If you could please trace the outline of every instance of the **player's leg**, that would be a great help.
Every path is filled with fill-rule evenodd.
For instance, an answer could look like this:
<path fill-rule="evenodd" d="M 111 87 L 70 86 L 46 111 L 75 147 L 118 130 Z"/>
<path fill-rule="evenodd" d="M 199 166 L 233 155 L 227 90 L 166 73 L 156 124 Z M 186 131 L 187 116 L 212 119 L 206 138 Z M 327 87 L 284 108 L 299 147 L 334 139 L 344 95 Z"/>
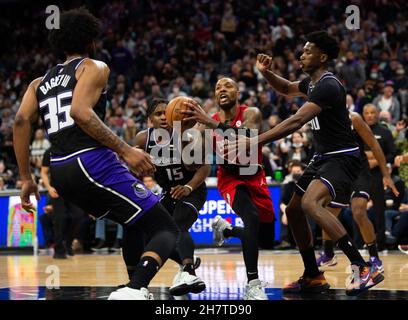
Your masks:
<path fill-rule="evenodd" d="M 94 212 L 96 217 L 106 217 L 121 224 L 131 232 L 145 234 L 146 244 L 142 256 L 136 266 L 129 284 L 125 287 L 115 291 L 110 295 L 109 299 L 128 299 L 132 300 L 143 299 L 150 299 L 147 287 L 150 281 L 165 262 L 175 246 L 178 235 L 178 230 L 168 212 L 158 201 L 157 197 L 153 194 L 120 163 L 117 157 L 111 150 L 102 148 L 83 153 L 71 160 L 55 166 L 51 165 L 51 175 L 58 191 L 62 196 L 67 195 L 67 199 L 73 202 L 87 212 Z"/>
<path fill-rule="evenodd" d="M 239 227 L 226 228 L 223 232 L 225 237 L 238 237 L 241 241 L 244 260 L 246 267 L 248 282 L 258 278 L 258 257 L 259 253 L 258 246 L 259 217 L 255 206 L 252 201 L 248 191 L 244 185 L 238 185 L 236 191 L 235 196 L 233 201 L 232 208 L 237 215 L 243 220 L 244 226 L 243 228 Z"/>
<path fill-rule="evenodd" d="M 306 214 L 310 215 L 327 233 L 337 246 L 345 253 L 352 265 L 353 275 L 353 280 L 345 292 L 350 295 L 355 295 L 375 285 L 383 280 L 382 275 L 378 273 L 376 269 L 371 268 L 364 260 L 356 247 L 339 220 L 325 208 L 331 202 L 335 188 L 336 183 L 334 179 L 331 181 L 325 178 L 313 180 L 310 184 L 305 193 L 302 200 L 302 208 Z"/>
<path fill-rule="evenodd" d="M 173 218 L 180 232 L 180 233 L 177 243 L 177 249 L 182 261 L 182 266 L 179 273 L 178 271 L 169 290 L 171 294 L 177 296 L 184 295 L 190 292 L 195 293 L 202 292 L 206 287 L 204 282 L 200 278 L 196 276 L 194 262 L 194 252 L 195 246 L 192 238 L 189 232 L 189 230 L 198 217 L 199 212 L 193 203 L 195 199 L 190 199 L 193 201 L 186 201 L 186 202 L 182 201 L 178 201 L 173 212 Z M 202 207 L 204 200 L 199 203 L 198 207 Z"/>
<path fill-rule="evenodd" d="M 380 172 L 372 174 L 372 187 L 370 191 L 370 195 L 373 203 L 373 209 L 375 213 L 375 225 L 377 246 L 379 251 L 385 250 L 385 213 L 384 215 L 385 209 L 385 194 L 382 180 L 382 176 Z"/>
<path fill-rule="evenodd" d="M 286 212 L 288 223 L 295 241 L 299 249 L 304 265 L 304 273 L 300 279 L 285 286 L 282 290 L 285 293 L 319 293 L 329 289 L 330 286 L 327 282 L 322 272 L 319 271 L 316 261 L 313 243 L 312 233 L 306 216 L 301 205 L 302 196 L 296 193 L 292 197 L 286 209 Z"/>
<path fill-rule="evenodd" d="M 177 250 L 182 260 L 182 263 L 184 267 L 184 270 L 191 274 L 195 275 L 194 266 L 194 252 L 195 246 L 192 238 L 189 232 L 189 230 L 194 223 L 198 219 L 198 214 L 197 209 L 190 206 L 184 203 L 179 201 L 177 204 L 173 213 L 173 218 L 176 224 L 180 231 L 180 234 L 177 245 Z"/>
<path fill-rule="evenodd" d="M 60 197 L 51 199 L 51 203 L 53 207 L 52 220 L 53 220 L 54 238 L 55 243 L 54 252 L 54 259 L 67 259 L 66 253 L 67 254 L 65 245 L 65 241 L 67 228 L 66 229 L 67 223 L 67 209 L 63 199 L 60 195 Z"/>
<path fill-rule="evenodd" d="M 362 197 L 355 193 L 352 199 L 351 204 L 353 217 L 355 221 L 358 226 L 360 232 L 369 252 L 370 258 L 370 262 L 377 267 L 378 271 L 384 273 L 382 262 L 379 258 L 376 241 L 376 237 L 374 227 L 372 223 L 368 217 L 367 210 L 367 206 L 368 200 L 366 197 Z"/>
<path fill-rule="evenodd" d="M 142 287 L 146 287 L 158 270 L 165 262 L 170 255 L 175 246 L 178 235 L 178 230 L 168 213 L 163 206 L 158 203 L 138 220 L 134 225 L 126 226 L 129 232 L 133 232 L 137 233 L 143 232 L 145 235 L 145 244 L 143 253 L 129 284 L 129 287 L 137 289 Z M 153 266 L 148 267 L 149 262 L 153 264 Z"/>
<path fill-rule="evenodd" d="M 247 300 L 268 300 L 258 276 L 258 263 L 259 251 L 258 244 L 259 222 L 259 218 L 257 210 L 252 200 L 249 192 L 246 186 L 242 185 L 237 186 L 235 196 L 233 201 L 232 208 L 237 215 L 243 220 L 244 226 L 243 228 L 235 227 L 225 229 L 224 232 L 225 237 L 238 237 L 241 241 L 243 256 L 247 275 L 248 283 L 245 288 L 244 299 Z"/>
<path fill-rule="evenodd" d="M 317 260 L 317 263 L 318 267 L 331 267 L 337 265 L 337 258 L 334 252 L 334 243 L 325 230 L 322 230 L 323 250 L 320 254 Z M 333 215 L 337 217 L 340 213 L 341 209 L 339 208 L 327 207 L 327 208 Z"/>
<path fill-rule="evenodd" d="M 161 198 L 160 202 L 167 210 L 171 215 L 173 214 L 175 207 L 175 200 L 172 198 L 171 197 L 169 193 L 165 193 L 167 194 L 165 196 Z M 183 264 L 182 259 L 176 247 L 171 254 L 169 258 L 170 259 L 177 263 L 180 266 L 184 265 Z"/>
<path fill-rule="evenodd" d="M 124 228 L 123 239 L 122 253 L 125 263 L 128 275 L 130 281 L 136 269 L 136 267 L 144 251 L 145 245 L 145 237 L 143 233 L 138 232 L 134 232 L 128 228 Z"/>

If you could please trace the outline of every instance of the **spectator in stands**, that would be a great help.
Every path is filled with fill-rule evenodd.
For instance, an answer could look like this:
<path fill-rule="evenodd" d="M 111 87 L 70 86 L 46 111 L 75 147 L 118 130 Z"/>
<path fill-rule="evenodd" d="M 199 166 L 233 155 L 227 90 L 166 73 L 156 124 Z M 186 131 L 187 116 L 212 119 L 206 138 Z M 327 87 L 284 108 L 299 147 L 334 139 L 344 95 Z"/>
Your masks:
<path fill-rule="evenodd" d="M 162 188 L 158 185 L 153 176 L 147 176 L 143 177 L 143 182 L 145 186 L 155 194 L 159 196 L 162 192 Z"/>
<path fill-rule="evenodd" d="M 304 163 L 306 163 L 308 159 L 308 151 L 305 147 L 303 141 L 304 143 L 304 138 L 301 132 L 297 131 L 298 132 L 294 132 L 291 136 L 290 146 L 288 150 L 288 156 L 287 160 L 289 163 L 295 160 Z"/>
<path fill-rule="evenodd" d="M 2 191 L 6 190 L 6 185 L 4 180 L 3 177 L 0 177 L 0 191 Z"/>
<path fill-rule="evenodd" d="M 9 188 L 14 186 L 14 179 L 13 181 L 14 174 L 12 170 L 8 169 L 4 161 L 2 160 L 0 160 L 0 178 L 2 179 L 5 188 Z"/>
<path fill-rule="evenodd" d="M 125 141 L 126 142 L 131 145 L 133 144 L 133 141 L 138 131 L 138 129 L 134 120 L 132 119 L 134 118 L 128 118 L 126 121 L 126 126 L 125 124 L 123 138 Z"/>
<path fill-rule="evenodd" d="M 395 125 L 400 118 L 400 104 L 397 98 L 393 96 L 394 90 L 394 85 L 393 81 L 386 81 L 384 89 L 382 94 L 377 96 L 374 100 L 373 103 L 380 111 L 385 110 L 390 112 L 391 116 L 391 123 Z"/>
<path fill-rule="evenodd" d="M 365 74 L 364 67 L 360 63 L 358 59 L 355 59 L 353 51 L 347 51 L 346 56 L 346 60 L 340 68 L 339 73 L 339 77 L 345 81 L 345 86 L 348 88 L 346 89 L 355 91 L 355 89 L 362 87 L 366 79 Z"/>
<path fill-rule="evenodd" d="M 117 252 L 120 251 L 122 245 L 121 242 L 123 238 L 123 227 L 119 224 L 112 222 L 116 227 L 116 236 L 114 242 L 111 247 L 107 248 L 106 233 L 106 225 L 109 220 L 105 219 L 96 219 L 95 232 L 95 236 L 97 243 L 92 249 L 94 251 L 99 253 L 106 252 L 110 249 Z"/>
<path fill-rule="evenodd" d="M 41 169 L 43 156 L 45 152 L 50 146 L 50 142 L 45 137 L 44 131 L 42 129 L 38 129 L 36 130 L 35 131 L 34 140 L 32 141 L 30 149 L 31 161 L 33 165 L 36 169 L 36 175 L 39 176 L 39 172 Z"/>

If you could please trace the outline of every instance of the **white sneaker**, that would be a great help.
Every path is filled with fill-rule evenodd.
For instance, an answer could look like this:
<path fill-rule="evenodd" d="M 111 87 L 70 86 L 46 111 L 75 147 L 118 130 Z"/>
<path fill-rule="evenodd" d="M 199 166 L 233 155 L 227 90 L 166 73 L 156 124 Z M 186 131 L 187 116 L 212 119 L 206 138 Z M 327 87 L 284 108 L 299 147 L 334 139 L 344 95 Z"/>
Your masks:
<path fill-rule="evenodd" d="M 181 276 L 183 272 L 183 265 L 179 265 L 179 269 L 173 279 L 172 286 L 171 288 L 173 288 L 173 287 L 178 285 L 179 283 L 179 279 Z"/>
<path fill-rule="evenodd" d="M 148 289 L 144 288 L 138 289 L 133 289 L 131 288 L 126 286 L 126 287 L 121 288 L 113 292 L 109 295 L 108 300 L 153 300 L 153 295 L 149 293 Z"/>
<path fill-rule="evenodd" d="M 184 295 L 188 293 L 200 293 L 206 288 L 205 284 L 199 277 L 192 275 L 185 271 L 179 271 L 176 275 L 173 281 L 173 285 L 169 289 L 170 294 L 174 296 L 179 296 Z"/>
<path fill-rule="evenodd" d="M 264 291 L 261 281 L 258 279 L 254 279 L 249 282 L 245 287 L 244 300 L 268 300 L 268 298 Z"/>
<path fill-rule="evenodd" d="M 222 245 L 225 241 L 225 237 L 223 233 L 224 230 L 228 228 L 228 229 L 232 229 L 232 225 L 227 221 L 220 216 L 218 214 L 213 220 L 212 224 L 213 232 L 213 239 L 215 243 L 219 246 L 223 246 Z"/>

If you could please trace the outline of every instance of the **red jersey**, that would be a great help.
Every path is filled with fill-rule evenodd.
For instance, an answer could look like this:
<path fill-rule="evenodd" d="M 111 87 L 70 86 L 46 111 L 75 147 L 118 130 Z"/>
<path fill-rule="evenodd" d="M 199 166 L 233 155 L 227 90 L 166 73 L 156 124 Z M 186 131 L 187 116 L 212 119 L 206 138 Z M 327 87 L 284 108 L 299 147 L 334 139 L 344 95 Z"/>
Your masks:
<path fill-rule="evenodd" d="M 239 173 L 228 170 L 228 166 L 235 166 L 239 168 L 239 166 L 233 164 L 219 165 L 217 173 L 218 183 L 217 187 L 218 187 L 220 193 L 230 206 L 232 206 L 235 196 L 237 185 L 246 185 L 254 205 L 256 206 L 261 222 L 274 222 L 274 211 L 272 202 L 266 180 L 265 173 L 261 166 L 262 158 L 262 146 L 259 146 L 258 151 L 258 164 L 261 168 L 255 175 L 239 175 Z M 231 124 L 231 127 L 239 128 L 243 128 L 243 114 L 247 106 L 243 105 L 237 107 L 237 113 Z M 224 158 L 224 137 L 214 135 L 214 139 L 215 151 L 218 156 Z M 220 121 L 219 114 L 217 113 L 212 116 L 216 121 Z M 239 215 L 239 212 L 235 212 Z"/>

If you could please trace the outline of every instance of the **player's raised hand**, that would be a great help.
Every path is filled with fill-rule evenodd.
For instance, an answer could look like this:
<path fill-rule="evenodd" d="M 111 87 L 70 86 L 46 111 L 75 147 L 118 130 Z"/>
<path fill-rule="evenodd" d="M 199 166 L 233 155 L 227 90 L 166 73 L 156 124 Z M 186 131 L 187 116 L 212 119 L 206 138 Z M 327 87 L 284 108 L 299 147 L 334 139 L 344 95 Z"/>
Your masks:
<path fill-rule="evenodd" d="M 35 209 L 34 205 L 30 200 L 30 194 L 34 194 L 38 202 L 40 199 L 40 195 L 39 193 L 37 184 L 32 180 L 26 180 L 22 182 L 22 186 L 20 194 L 21 202 L 23 209 L 27 211 L 27 212 L 31 212 L 35 211 Z"/>
<path fill-rule="evenodd" d="M 258 54 L 257 56 L 256 67 L 261 73 L 266 72 L 264 71 L 270 70 L 272 63 L 273 60 L 271 56 L 264 54 Z"/>
<path fill-rule="evenodd" d="M 134 172 L 136 176 L 140 177 L 146 175 L 151 175 L 155 171 L 155 167 L 151 160 L 150 155 L 138 148 L 134 147 L 135 148 L 129 148 L 129 150 L 122 156 L 124 160 L 132 171 Z"/>

